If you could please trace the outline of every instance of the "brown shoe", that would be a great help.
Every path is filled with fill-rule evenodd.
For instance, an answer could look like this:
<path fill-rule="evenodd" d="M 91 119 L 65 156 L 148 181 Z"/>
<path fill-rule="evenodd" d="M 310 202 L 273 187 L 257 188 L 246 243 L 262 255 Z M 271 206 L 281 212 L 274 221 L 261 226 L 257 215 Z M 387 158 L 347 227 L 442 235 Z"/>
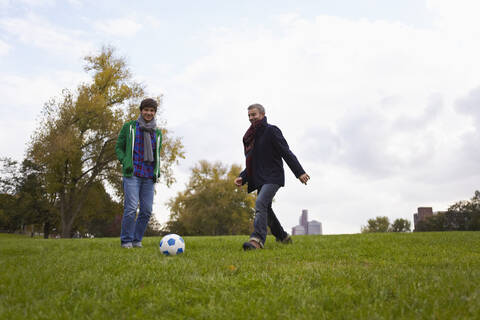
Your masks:
<path fill-rule="evenodd" d="M 243 246 L 243 248 L 245 251 L 250 250 L 260 249 L 263 247 L 257 241 L 253 240 L 249 240 L 249 241 L 244 243 Z"/>
<path fill-rule="evenodd" d="M 286 235 L 288 236 L 284 238 L 281 242 L 284 244 L 291 244 L 293 243 L 292 239 L 290 235 Z"/>
<path fill-rule="evenodd" d="M 292 244 L 293 242 L 291 236 L 287 234 L 287 236 L 283 239 L 282 240 L 278 238 L 276 238 L 276 242 L 281 242 L 283 244 Z"/>

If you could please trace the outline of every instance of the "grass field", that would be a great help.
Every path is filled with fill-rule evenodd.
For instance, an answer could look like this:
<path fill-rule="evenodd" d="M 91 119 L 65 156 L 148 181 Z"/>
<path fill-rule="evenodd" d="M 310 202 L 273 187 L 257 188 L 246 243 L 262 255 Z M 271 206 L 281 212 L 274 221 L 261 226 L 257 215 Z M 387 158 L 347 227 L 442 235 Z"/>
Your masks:
<path fill-rule="evenodd" d="M 269 238 L 265 249 L 244 253 L 240 246 L 247 237 L 186 237 L 186 251 L 182 256 L 170 257 L 162 256 L 158 249 L 159 238 L 145 238 L 143 249 L 120 249 L 119 239 L 80 239 L 42 240 L 10 235 L 0 235 L 0 319 L 480 319 L 480 232 L 450 232 L 446 233 L 370 234 L 323 236 L 295 236 L 293 245 L 282 245 Z"/>

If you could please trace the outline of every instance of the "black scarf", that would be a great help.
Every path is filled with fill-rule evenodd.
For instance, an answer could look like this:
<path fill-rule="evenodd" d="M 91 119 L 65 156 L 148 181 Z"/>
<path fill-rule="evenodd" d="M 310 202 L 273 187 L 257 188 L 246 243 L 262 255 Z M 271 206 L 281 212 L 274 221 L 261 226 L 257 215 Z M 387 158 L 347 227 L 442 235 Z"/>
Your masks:
<path fill-rule="evenodd" d="M 244 151 L 246 159 L 246 167 L 247 177 L 252 177 L 252 166 L 251 166 L 253 155 L 253 150 L 255 142 L 255 136 L 257 129 L 263 126 L 267 126 L 267 119 L 265 116 L 262 120 L 255 121 L 248 129 L 243 137 Z"/>

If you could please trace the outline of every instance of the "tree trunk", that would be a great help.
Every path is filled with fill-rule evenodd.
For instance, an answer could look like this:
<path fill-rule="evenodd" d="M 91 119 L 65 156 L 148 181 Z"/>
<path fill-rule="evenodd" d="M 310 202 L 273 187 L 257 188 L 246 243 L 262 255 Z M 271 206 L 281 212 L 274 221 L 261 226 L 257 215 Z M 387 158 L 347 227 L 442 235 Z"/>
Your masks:
<path fill-rule="evenodd" d="M 44 223 L 44 229 L 43 231 L 44 235 L 44 239 L 48 239 L 49 238 L 49 234 L 50 228 L 51 226 L 49 222 L 48 221 Z"/>
<path fill-rule="evenodd" d="M 62 227 L 61 238 L 71 238 L 72 236 L 71 230 L 72 228 L 72 221 L 64 216 L 64 214 L 62 214 L 62 223 L 61 221 Z"/>
<path fill-rule="evenodd" d="M 73 222 L 71 218 L 71 199 L 72 199 L 71 195 L 67 201 L 67 196 L 65 192 L 63 192 L 60 196 L 60 206 L 61 228 L 61 238 L 71 238 L 71 234 Z"/>
<path fill-rule="evenodd" d="M 61 205 L 60 209 L 62 230 L 61 237 L 64 238 L 72 238 L 72 228 L 76 218 L 78 214 L 81 210 L 86 200 L 86 194 L 88 194 L 88 188 L 82 192 L 81 199 L 77 199 L 74 195 L 70 195 L 67 204 L 65 204 L 66 201 L 67 200 L 61 197 Z"/>

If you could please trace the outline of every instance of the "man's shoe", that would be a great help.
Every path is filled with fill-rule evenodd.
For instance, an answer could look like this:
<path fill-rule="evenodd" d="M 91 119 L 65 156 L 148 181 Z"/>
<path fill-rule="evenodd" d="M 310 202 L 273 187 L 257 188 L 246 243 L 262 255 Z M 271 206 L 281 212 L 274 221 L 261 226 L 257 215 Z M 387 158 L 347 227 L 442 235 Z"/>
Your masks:
<path fill-rule="evenodd" d="M 293 243 L 292 239 L 290 235 L 288 235 L 282 240 L 278 238 L 276 238 L 277 243 L 278 242 L 281 242 L 283 244 L 291 244 Z"/>
<path fill-rule="evenodd" d="M 293 243 L 292 239 L 290 235 L 286 235 L 288 236 L 286 237 L 282 240 L 280 241 L 284 244 L 291 244 Z"/>
<path fill-rule="evenodd" d="M 260 249 L 263 247 L 257 241 L 253 240 L 249 240 L 249 241 L 244 243 L 243 246 L 243 248 L 245 251 L 250 250 Z"/>
<path fill-rule="evenodd" d="M 252 243 L 248 242 L 244 242 L 243 245 L 243 250 L 245 251 L 249 250 L 253 250 L 257 249 L 256 246 L 255 247 Z"/>
<path fill-rule="evenodd" d="M 133 246 L 131 242 L 125 242 L 127 243 L 122 243 L 121 246 L 123 248 L 129 249 L 133 248 Z"/>
<path fill-rule="evenodd" d="M 133 244 L 132 244 L 134 248 L 143 248 L 142 243 L 140 242 L 133 242 Z"/>

